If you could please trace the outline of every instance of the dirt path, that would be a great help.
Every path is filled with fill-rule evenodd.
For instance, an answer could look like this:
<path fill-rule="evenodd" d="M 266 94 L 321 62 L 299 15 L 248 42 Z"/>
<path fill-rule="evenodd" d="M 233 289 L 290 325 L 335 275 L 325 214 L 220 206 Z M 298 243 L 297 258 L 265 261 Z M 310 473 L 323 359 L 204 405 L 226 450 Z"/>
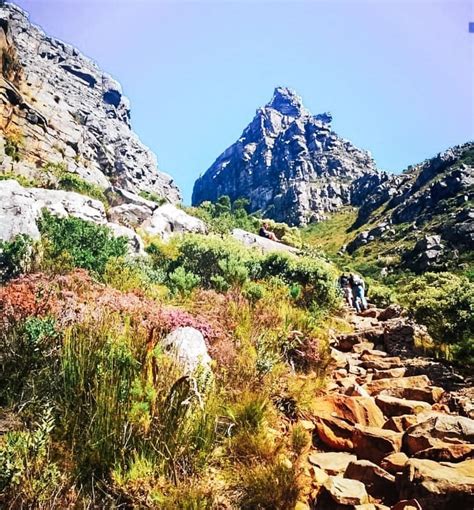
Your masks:
<path fill-rule="evenodd" d="M 313 449 L 309 452 L 307 474 L 312 479 L 309 499 L 316 502 L 310 507 L 319 510 L 350 509 L 367 510 L 376 509 L 469 510 L 474 510 L 474 404 L 473 378 L 461 375 L 448 364 L 420 355 L 414 347 L 426 334 L 423 328 L 403 318 L 394 306 L 385 310 L 369 309 L 364 317 L 348 312 L 348 318 L 354 327 L 353 333 L 337 336 L 331 348 L 330 382 L 325 395 L 315 399 L 310 420 L 304 422 L 305 426 L 313 431 Z"/>

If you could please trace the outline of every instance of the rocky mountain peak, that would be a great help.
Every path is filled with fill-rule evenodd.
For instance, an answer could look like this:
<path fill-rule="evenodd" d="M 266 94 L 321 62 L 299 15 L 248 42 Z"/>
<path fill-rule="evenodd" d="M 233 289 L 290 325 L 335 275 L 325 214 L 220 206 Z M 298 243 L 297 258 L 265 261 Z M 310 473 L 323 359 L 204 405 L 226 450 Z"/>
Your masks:
<path fill-rule="evenodd" d="M 272 99 L 267 105 L 268 108 L 271 108 L 281 113 L 281 114 L 293 117 L 298 117 L 307 112 L 306 111 L 303 105 L 302 98 L 291 89 L 286 87 L 276 87 Z"/>
<path fill-rule="evenodd" d="M 258 110 L 254 118 L 236 142 L 222 153 L 211 167 L 196 181 L 193 193 L 193 205 L 206 200 L 216 201 L 219 196 L 227 195 L 233 200 L 243 197 L 249 199 L 251 211 L 258 211 L 273 219 L 295 225 L 321 220 L 328 213 L 350 204 L 357 205 L 361 195 L 360 190 L 369 191 L 381 178 L 369 153 L 359 149 L 333 132 L 330 127 L 332 117 L 330 113 L 324 113 L 314 116 L 303 106 L 303 100 L 291 88 L 277 87 L 270 102 Z"/>

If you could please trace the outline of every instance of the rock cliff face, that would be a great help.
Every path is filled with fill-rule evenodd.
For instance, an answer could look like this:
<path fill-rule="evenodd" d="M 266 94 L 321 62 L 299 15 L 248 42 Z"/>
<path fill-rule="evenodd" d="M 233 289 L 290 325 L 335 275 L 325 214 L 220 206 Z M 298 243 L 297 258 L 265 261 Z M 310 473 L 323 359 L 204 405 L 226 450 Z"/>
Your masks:
<path fill-rule="evenodd" d="M 353 252 L 362 246 L 381 239 L 390 243 L 404 238 L 416 241 L 412 249 L 403 253 L 404 264 L 413 269 L 422 271 L 427 269 L 442 268 L 447 260 L 474 249 L 474 209 L 472 205 L 474 200 L 474 142 L 468 142 L 445 151 L 432 158 L 410 168 L 402 174 L 390 176 L 373 189 L 360 208 L 355 226 L 371 225 L 371 228 L 363 231 L 348 245 L 348 251 Z"/>
<path fill-rule="evenodd" d="M 332 118 L 328 112 L 314 116 L 303 106 L 301 98 L 288 88 L 276 88 L 272 100 L 265 106 L 257 110 L 256 115 L 237 142 L 224 151 L 215 162 L 195 183 L 192 201 L 195 206 L 206 200 L 215 201 L 220 195 L 228 195 L 233 200 L 244 197 L 250 200 L 251 211 L 261 211 L 265 216 L 294 225 L 298 225 L 323 219 L 326 213 L 334 211 L 345 205 L 360 205 L 365 195 L 387 178 L 385 174 L 378 172 L 369 153 L 359 149 L 333 132 L 330 126 Z"/>
<path fill-rule="evenodd" d="M 172 203 L 180 201 L 180 194 L 171 177 L 158 171 L 155 155 L 142 144 L 130 126 L 130 112 L 128 99 L 123 96 L 119 83 L 100 70 L 97 65 L 71 46 L 48 36 L 39 28 L 31 24 L 26 13 L 14 5 L 0 2 L 0 128 L 9 149 L 1 164 L 1 170 L 35 179 L 46 162 L 61 163 L 84 179 L 103 188 L 114 186 L 135 193 L 146 191 L 165 198 Z"/>

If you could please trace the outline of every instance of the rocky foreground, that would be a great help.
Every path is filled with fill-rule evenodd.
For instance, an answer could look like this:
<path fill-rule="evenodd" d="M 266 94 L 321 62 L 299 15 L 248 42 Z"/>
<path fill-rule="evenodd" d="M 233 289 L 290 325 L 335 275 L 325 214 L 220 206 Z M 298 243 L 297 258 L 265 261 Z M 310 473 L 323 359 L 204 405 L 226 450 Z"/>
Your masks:
<path fill-rule="evenodd" d="M 424 331 L 400 316 L 398 308 L 391 307 L 386 310 L 369 309 L 363 317 L 352 317 L 356 332 L 337 336 L 331 349 L 331 381 L 325 394 L 314 401 L 312 413 L 302 424 L 312 432 L 314 448 L 309 452 L 305 471 L 308 482 L 307 496 L 317 510 L 355 509 L 360 510 L 443 510 L 447 509 L 470 510 L 474 507 L 474 407 L 472 377 L 463 377 L 445 364 L 416 355 L 415 344 L 423 341 Z M 305 502 L 299 508 L 308 508 Z"/>

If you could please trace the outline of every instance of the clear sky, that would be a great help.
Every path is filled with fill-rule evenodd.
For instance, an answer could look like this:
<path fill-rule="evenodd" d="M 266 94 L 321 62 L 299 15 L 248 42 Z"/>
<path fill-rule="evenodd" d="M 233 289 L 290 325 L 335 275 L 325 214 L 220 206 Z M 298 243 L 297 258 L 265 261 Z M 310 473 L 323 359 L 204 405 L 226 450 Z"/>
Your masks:
<path fill-rule="evenodd" d="M 316 113 L 332 111 L 334 131 L 361 147 L 371 151 L 381 169 L 399 171 L 448 147 L 474 138 L 474 33 L 468 32 L 468 22 L 474 20 L 474 2 L 470 0 L 306 0 L 165 1 L 159 0 L 16 0 L 47 33 L 73 44 L 121 82 L 125 93 L 131 99 L 133 127 L 145 143 L 157 154 L 160 169 L 172 174 L 189 203 L 194 180 L 211 165 L 223 150 L 237 139 L 258 108 L 270 100 L 275 86 L 290 86 L 301 95 L 307 108 Z"/>

